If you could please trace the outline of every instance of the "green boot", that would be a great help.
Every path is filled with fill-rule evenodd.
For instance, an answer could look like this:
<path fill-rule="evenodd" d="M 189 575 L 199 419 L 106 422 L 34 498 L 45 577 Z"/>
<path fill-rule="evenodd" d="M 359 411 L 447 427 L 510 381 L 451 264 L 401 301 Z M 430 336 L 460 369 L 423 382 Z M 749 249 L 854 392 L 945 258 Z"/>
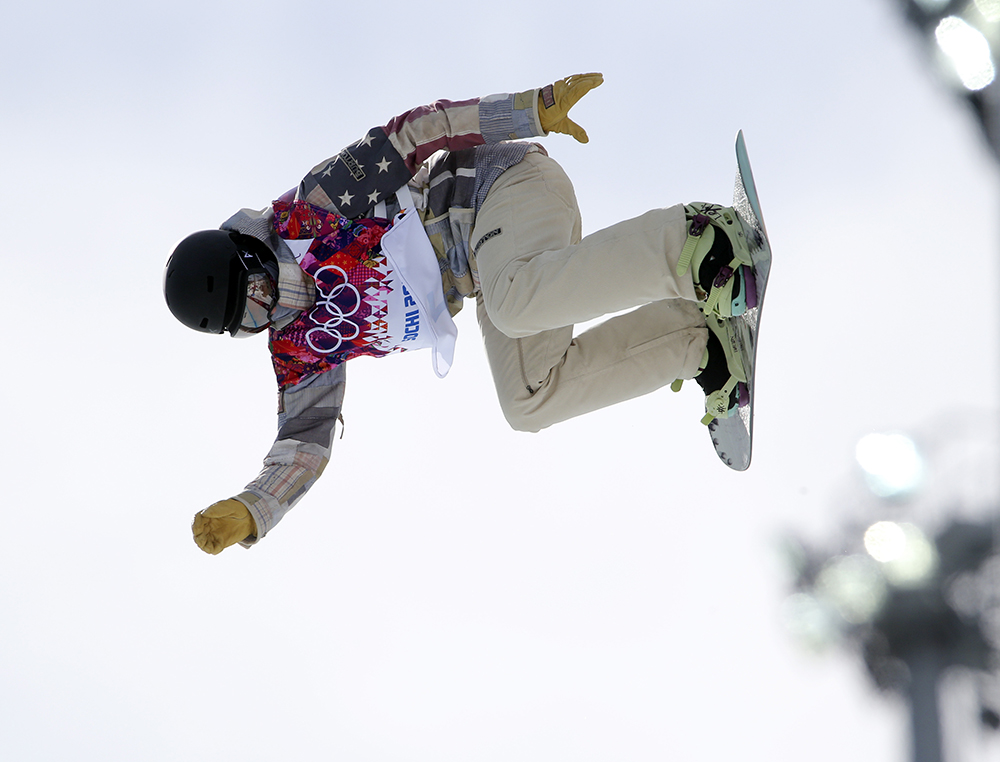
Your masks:
<path fill-rule="evenodd" d="M 714 204 L 694 203 L 684 207 L 689 224 L 689 232 L 677 266 L 677 276 L 683 276 L 690 268 L 702 312 L 723 317 L 740 316 L 757 305 L 757 296 L 750 252 L 737 215 L 731 207 L 722 207 Z"/>
<path fill-rule="evenodd" d="M 699 372 L 695 377 L 705 396 L 706 415 L 702 418 L 702 424 L 709 425 L 714 419 L 731 417 L 750 400 L 746 383 L 746 372 L 740 352 L 735 348 L 729 322 L 710 314 L 705 316 L 709 334 Z M 681 389 L 683 381 L 678 378 L 670 387 L 675 392 Z"/>

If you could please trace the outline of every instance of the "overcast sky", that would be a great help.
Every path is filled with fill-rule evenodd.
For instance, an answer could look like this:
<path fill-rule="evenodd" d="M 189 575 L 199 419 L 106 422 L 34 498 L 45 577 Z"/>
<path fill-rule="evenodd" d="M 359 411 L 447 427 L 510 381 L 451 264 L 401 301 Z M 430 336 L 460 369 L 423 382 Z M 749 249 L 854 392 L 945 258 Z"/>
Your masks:
<path fill-rule="evenodd" d="M 973 416 L 988 430 L 998 381 L 998 172 L 971 119 L 934 76 L 921 48 L 889 1 L 790 2 L 442 3 L 385 2 L 363 15 L 352 2 L 179 2 L 169 3 L 14 3 L 0 26 L 0 199 L 8 221 L 0 249 L 8 308 L 5 434 L 0 449 L 5 497 L 0 563 L 0 751 L 10 760 L 447 760 L 905 760 L 905 712 L 869 689 L 858 659 L 840 650 L 816 655 L 799 647 L 781 623 L 789 580 L 777 549 L 787 533 L 822 540 L 848 520 L 880 519 L 883 508 L 863 498 L 850 457 L 860 435 L 893 429 L 933 432 Z M 575 181 L 587 233 L 657 206 L 732 198 L 735 132 L 744 130 L 775 255 L 759 354 L 756 447 L 751 471 L 738 475 L 720 465 L 702 426 L 698 386 L 655 394 L 531 435 L 509 431 L 496 404 L 472 308 L 460 313 L 457 361 L 447 380 L 435 379 L 427 352 L 351 364 L 344 415 L 348 426 L 322 481 L 259 546 L 207 557 L 189 538 L 192 514 L 252 481 L 275 434 L 275 386 L 264 339 L 239 342 L 183 330 L 162 304 L 161 271 L 173 244 L 191 231 L 215 226 L 241 207 L 261 208 L 363 132 L 418 104 L 537 87 L 572 73 L 598 70 L 607 80 L 573 111 L 592 142 L 552 134 L 544 144 Z M 959 690 L 947 713 L 964 761 L 991 759 L 998 747 L 974 733 L 969 695 Z M 913 508 L 933 525 L 940 511 Z"/>

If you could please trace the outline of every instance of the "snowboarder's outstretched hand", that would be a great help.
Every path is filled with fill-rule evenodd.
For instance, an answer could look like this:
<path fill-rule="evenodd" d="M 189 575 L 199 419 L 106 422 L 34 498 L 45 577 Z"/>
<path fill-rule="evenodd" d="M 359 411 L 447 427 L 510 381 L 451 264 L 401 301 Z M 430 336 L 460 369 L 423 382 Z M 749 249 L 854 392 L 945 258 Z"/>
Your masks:
<path fill-rule="evenodd" d="M 231 499 L 218 502 L 195 515 L 192 527 L 195 542 L 204 551 L 214 555 L 220 553 L 226 548 L 256 533 L 256 525 L 247 508 L 238 500 Z"/>
<path fill-rule="evenodd" d="M 603 83 L 603 75 L 599 73 L 573 75 L 541 89 L 539 93 L 539 118 L 544 132 L 557 132 L 570 135 L 583 144 L 589 142 L 589 138 L 585 130 L 567 117 L 569 111 L 587 92 Z"/>

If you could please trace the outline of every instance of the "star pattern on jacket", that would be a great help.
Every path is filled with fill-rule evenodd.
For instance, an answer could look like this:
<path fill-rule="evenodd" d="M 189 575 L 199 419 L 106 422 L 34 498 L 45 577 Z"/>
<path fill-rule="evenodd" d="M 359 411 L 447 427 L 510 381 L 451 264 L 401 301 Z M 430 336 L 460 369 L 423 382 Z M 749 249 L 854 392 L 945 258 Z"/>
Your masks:
<path fill-rule="evenodd" d="M 298 196 L 309 202 L 338 212 L 351 219 L 359 217 L 388 197 L 413 177 L 405 159 L 398 151 L 385 128 L 377 128 L 368 131 L 362 138 L 315 168 L 302 182 Z"/>

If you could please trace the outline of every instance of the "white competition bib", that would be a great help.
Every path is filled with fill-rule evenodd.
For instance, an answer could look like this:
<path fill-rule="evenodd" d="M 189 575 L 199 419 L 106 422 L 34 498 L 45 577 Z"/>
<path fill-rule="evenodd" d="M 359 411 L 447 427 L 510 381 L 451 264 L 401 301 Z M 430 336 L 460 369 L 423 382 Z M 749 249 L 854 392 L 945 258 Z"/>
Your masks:
<path fill-rule="evenodd" d="M 441 274 L 436 254 L 427 236 L 411 198 L 408 187 L 404 185 L 396 194 L 401 209 L 392 226 L 381 238 L 381 249 L 398 280 L 388 297 L 386 346 L 408 350 L 424 348 L 432 349 L 433 368 L 439 378 L 445 378 L 453 362 L 458 330 L 449 312 L 443 292 Z"/>

